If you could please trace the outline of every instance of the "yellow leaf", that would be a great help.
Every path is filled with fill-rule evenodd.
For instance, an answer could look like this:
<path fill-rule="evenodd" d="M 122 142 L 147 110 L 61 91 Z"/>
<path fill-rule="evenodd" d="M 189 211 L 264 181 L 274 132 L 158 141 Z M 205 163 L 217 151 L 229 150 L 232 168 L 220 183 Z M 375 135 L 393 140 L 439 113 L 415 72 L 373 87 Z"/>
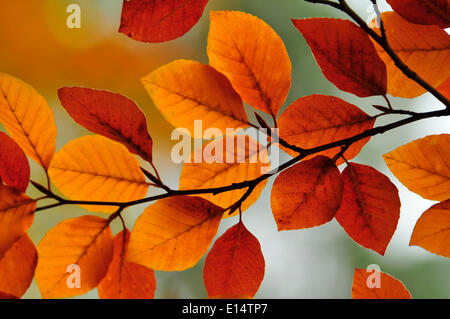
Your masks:
<path fill-rule="evenodd" d="M 24 151 L 28 155 L 40 165 L 47 169 L 55 151 L 57 131 L 52 111 L 43 97 L 32 87 L 18 79 L 6 74 L 0 73 L 0 121 L 11 136 Z"/>
<path fill-rule="evenodd" d="M 18 192 L 13 189 L 3 185 L 0 182 L 0 258 L 9 249 L 11 245 L 23 236 L 33 222 L 35 209 L 36 209 L 36 202 L 27 196 Z"/>
<path fill-rule="evenodd" d="M 144 85 L 155 105 L 167 120 L 175 127 L 189 129 L 193 137 L 201 138 L 202 132 L 194 132 L 194 120 L 202 120 L 203 129 L 213 127 L 222 130 L 225 135 L 226 128 L 245 128 L 249 126 L 248 120 L 240 96 L 235 92 L 227 78 L 211 67 L 194 61 L 182 60 L 177 60 L 161 67 L 142 79 Z"/>
<path fill-rule="evenodd" d="M 422 214 L 415 226 L 410 242 L 410 246 L 419 246 L 433 253 L 450 258 L 450 199 L 434 205 Z"/>
<path fill-rule="evenodd" d="M 113 255 L 113 239 L 109 223 L 106 219 L 93 216 L 84 216 L 77 218 L 65 220 L 49 231 L 37 246 L 39 259 L 36 271 L 36 280 L 43 298 L 61 298 L 81 295 L 96 287 L 101 280 L 106 274 Z M 79 281 L 77 283 L 77 275 L 79 275 Z"/>
<path fill-rule="evenodd" d="M 245 102 L 257 108 L 274 116 L 277 115 L 287 96 L 291 85 L 291 63 L 282 39 L 278 36 L 272 28 L 263 21 L 254 16 L 243 12 L 223 11 L 211 12 L 211 23 L 207 48 L 210 65 L 227 76 L 236 90 Z"/>
<path fill-rule="evenodd" d="M 443 134 L 441 135 L 432 135 L 412 142 L 402 146 L 391 152 L 383 156 L 390 170 L 399 180 L 404 185 L 410 190 L 427 199 L 441 201 L 450 198 L 450 134 Z"/>
<path fill-rule="evenodd" d="M 233 137 L 229 136 L 209 142 L 192 154 L 190 162 L 184 164 L 181 172 L 179 190 L 211 188 L 221 187 L 258 178 L 269 169 L 266 149 L 261 147 L 256 141 L 247 136 L 242 135 Z M 198 196 L 206 199 L 223 208 L 227 208 L 239 200 L 245 193 L 247 189 L 243 188 L 230 191 L 214 195 L 212 194 L 200 194 Z M 267 182 L 267 179 L 258 184 L 250 196 L 244 202 L 242 206 L 243 211 L 252 205 L 259 197 Z M 207 150 L 215 150 L 213 157 L 211 159 L 209 154 L 213 152 Z M 229 216 L 238 215 L 238 211 Z"/>
<path fill-rule="evenodd" d="M 90 135 L 73 140 L 57 152 L 49 168 L 49 175 L 52 181 L 61 192 L 71 199 L 75 200 L 117 202 L 125 202 L 140 199 L 146 196 L 148 188 L 144 175 L 140 169 L 139 161 L 121 144 L 98 135 Z M 112 206 L 91 206 L 83 206 L 90 211 L 112 212 L 117 208 Z"/>
<path fill-rule="evenodd" d="M 37 251 L 32 241 L 29 236 L 25 234 L 11 246 L 7 252 L 0 259 L 0 291 L 18 298 L 22 297 L 29 287 L 33 278 L 37 262 Z"/>
<path fill-rule="evenodd" d="M 394 12 L 386 12 L 382 14 L 382 18 L 386 31 L 388 41 L 393 49 L 404 63 L 432 86 L 437 87 L 450 76 L 450 39 L 446 31 L 435 25 L 427 26 L 414 24 L 409 22 Z M 375 43 L 376 48 L 379 55 L 386 65 L 388 73 L 388 93 L 394 96 L 409 98 L 414 98 L 427 92 L 418 84 L 404 75 L 385 51 L 379 45 Z"/>
<path fill-rule="evenodd" d="M 139 264 L 155 270 L 168 271 L 181 271 L 194 266 L 207 251 L 216 233 L 223 214 L 222 209 L 199 197 L 179 196 L 160 200 L 147 208 L 138 218 L 132 231 L 128 248 L 127 261 Z"/>

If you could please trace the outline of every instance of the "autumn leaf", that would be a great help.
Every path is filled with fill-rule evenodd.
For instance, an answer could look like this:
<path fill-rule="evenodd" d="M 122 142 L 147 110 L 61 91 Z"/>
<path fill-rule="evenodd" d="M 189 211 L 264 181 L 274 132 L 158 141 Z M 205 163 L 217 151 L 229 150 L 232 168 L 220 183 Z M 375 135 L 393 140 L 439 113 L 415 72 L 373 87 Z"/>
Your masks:
<path fill-rule="evenodd" d="M 127 147 L 129 151 L 140 156 L 147 161 L 152 162 L 152 140 L 147 130 L 147 125 L 145 115 L 133 101 L 122 95 L 115 93 L 102 90 L 75 87 L 71 88 L 65 87 L 58 90 L 59 98 L 63 106 L 74 120 L 78 123 L 96 134 L 100 134 L 123 144 Z"/>
<path fill-rule="evenodd" d="M 376 95 L 385 95 L 387 82 L 386 67 L 383 62 L 378 56 L 374 46 L 371 42 L 368 35 L 359 27 L 351 21 L 331 18 L 310 18 L 308 19 L 293 19 L 294 26 L 302 33 L 311 49 L 325 77 L 340 89 L 344 91 L 352 93 L 360 97 L 366 97 Z"/>
<path fill-rule="evenodd" d="M 450 2 L 446 0 L 387 0 L 393 9 L 404 18 L 415 24 L 438 25 L 442 28 L 446 28 L 450 27 Z"/>
<path fill-rule="evenodd" d="M 52 111 L 43 97 L 33 88 L 19 79 L 0 72 L 0 121 L 11 136 L 23 150 L 29 156 L 39 164 L 47 169 L 55 151 L 57 131 Z"/>
<path fill-rule="evenodd" d="M 20 239 L 31 226 L 34 219 L 34 214 L 36 207 L 36 202 L 27 196 L 9 187 L 0 184 L 0 234 L 1 232 L 0 241 L 0 259 L 6 251 L 10 248 L 13 243 Z"/>
<path fill-rule="evenodd" d="M 217 239 L 213 247 L 206 258 L 203 273 L 205 285 L 209 298 L 236 296 L 245 296 L 252 298 L 257 292 L 264 277 L 265 269 L 265 262 L 258 239 L 249 232 L 242 222 L 240 222 L 226 231 L 221 237 Z"/>
<path fill-rule="evenodd" d="M 271 202 L 272 210 L 279 231 L 308 228 L 321 225 L 332 220 L 340 206 L 342 197 L 343 187 L 343 182 L 339 171 L 332 160 L 323 156 L 318 156 L 312 159 L 302 162 L 282 172 L 276 179 L 273 186 L 271 196 Z"/>
<path fill-rule="evenodd" d="M 139 161 L 122 145 L 99 135 L 81 137 L 71 141 L 56 154 L 49 168 L 49 175 L 52 181 L 60 191 L 68 197 L 75 200 L 117 202 L 124 202 L 141 199 L 146 195 L 149 186 L 145 180 L 145 176 L 140 169 Z M 98 212 L 112 212 L 117 208 L 112 206 L 83 205 L 87 210 Z"/>
<path fill-rule="evenodd" d="M 415 226 L 410 242 L 410 246 L 419 246 L 435 254 L 441 255 L 450 259 L 450 199 L 434 205 L 422 214 Z"/>
<path fill-rule="evenodd" d="M 374 127 L 375 120 L 357 107 L 342 100 L 336 97 L 320 95 L 311 95 L 299 99 L 289 106 L 283 113 L 278 120 L 279 131 L 280 137 L 292 145 L 304 148 L 312 148 L 354 136 Z M 361 150 L 370 138 L 364 138 L 354 143 L 348 148 L 344 154 L 348 161 L 358 155 Z M 318 153 L 319 154 L 332 158 L 341 150 L 337 147 Z M 290 154 L 294 156 L 298 155 L 295 151 L 283 148 Z M 339 159 L 338 164 L 343 162 Z"/>
<path fill-rule="evenodd" d="M 112 260 L 106 275 L 97 287 L 100 299 L 153 299 L 156 287 L 156 282 L 153 270 L 137 264 L 125 262 L 130 234 L 126 228 L 125 230 L 116 235 L 114 239 L 114 252 Z"/>
<path fill-rule="evenodd" d="M 203 129 L 214 127 L 225 132 L 227 128 L 245 128 L 249 126 L 248 120 L 240 97 L 234 90 L 227 78 L 209 66 L 194 61 L 184 60 L 177 60 L 159 68 L 141 80 L 155 105 L 169 123 L 176 127 L 189 129 L 192 137 L 201 138 L 194 130 L 194 120 L 202 120 Z"/>
<path fill-rule="evenodd" d="M 206 144 L 200 149 L 196 150 L 191 156 L 190 161 L 184 164 L 180 176 L 180 181 L 179 186 L 180 190 L 214 188 L 221 187 L 258 178 L 269 169 L 267 154 L 267 150 L 250 137 L 245 135 L 237 136 L 227 136 L 222 139 L 217 139 Z M 227 208 L 240 200 L 248 189 L 244 188 L 216 194 L 201 194 L 196 196 L 202 197 L 223 208 Z M 248 198 L 242 203 L 242 211 L 248 209 L 259 197 L 267 182 L 267 179 L 258 184 Z M 238 211 L 225 217 L 233 216 L 239 213 Z"/>
<path fill-rule="evenodd" d="M 387 177 L 376 170 L 368 166 L 354 163 L 350 163 L 348 167 L 343 171 L 342 176 L 344 183 L 344 191 L 341 205 L 335 216 L 335 217 L 351 238 L 364 247 L 371 249 L 382 255 L 384 255 L 386 249 L 396 229 L 400 213 L 400 201 L 397 188 L 390 181 Z"/>
<path fill-rule="evenodd" d="M 352 299 L 411 299 L 411 295 L 403 283 L 391 276 L 382 272 L 373 273 L 363 269 L 355 269 L 353 280 L 352 295 Z M 369 287 L 369 283 L 373 284 L 370 276 L 379 276 L 379 287 Z"/>
<path fill-rule="evenodd" d="M 26 233 L 10 247 L 2 257 L 0 257 L 0 289 L 1 293 L 20 298 L 28 289 L 34 276 L 34 274 L 38 258 L 36 249 L 32 241 Z"/>
<path fill-rule="evenodd" d="M 113 239 L 109 223 L 106 219 L 93 216 L 83 216 L 78 218 L 68 219 L 60 223 L 49 231 L 37 246 L 39 259 L 36 271 L 36 281 L 43 298 L 65 298 L 84 294 L 96 287 L 106 274 L 113 255 Z M 72 265 L 79 266 L 80 272 L 80 287 L 76 287 L 77 270 L 70 270 Z"/>
<path fill-rule="evenodd" d="M 404 185 L 411 191 L 416 193 L 425 198 L 431 200 L 443 201 L 450 197 L 450 134 L 443 134 L 441 135 L 432 135 L 412 142 L 402 146 L 387 154 L 383 155 L 385 161 L 391 171 L 399 180 Z"/>
<path fill-rule="evenodd" d="M 18 146 L 16 142 L 10 138 L 7 134 L 0 132 L 0 184 L 3 180 L 5 184 L 16 189 L 22 193 L 26 191 L 30 176 L 30 169 L 28 161 L 22 149 Z"/>
<path fill-rule="evenodd" d="M 291 63 L 286 49 L 282 40 L 269 25 L 256 17 L 243 12 L 223 11 L 211 12 L 211 22 L 207 49 L 210 65 L 227 76 L 236 90 L 245 102 L 256 108 L 268 113 L 275 117 L 278 113 L 288 94 L 291 84 Z"/>
<path fill-rule="evenodd" d="M 131 233 L 127 257 L 127 261 L 139 264 L 151 269 L 165 271 L 181 271 L 194 266 L 207 251 L 216 233 L 223 214 L 223 209 L 199 197 L 177 196 L 160 200 L 150 206 L 139 216 Z"/>
<path fill-rule="evenodd" d="M 120 30 L 118 31 L 138 41 L 155 43 L 168 41 L 180 37 L 189 31 L 198 21 L 201 17 L 208 0 L 127 0 L 123 2 Z"/>
<path fill-rule="evenodd" d="M 450 76 L 450 38 L 446 32 L 437 26 L 427 26 L 414 24 L 409 22 L 393 12 L 383 12 L 382 19 L 386 30 L 387 40 L 394 51 L 405 64 L 433 87 L 437 87 Z M 388 76 L 388 93 L 394 96 L 408 98 L 414 98 L 425 93 L 427 91 L 414 81 L 410 79 L 397 67 L 392 59 L 388 55 L 378 44 L 375 44 L 377 52 L 386 65 Z"/>

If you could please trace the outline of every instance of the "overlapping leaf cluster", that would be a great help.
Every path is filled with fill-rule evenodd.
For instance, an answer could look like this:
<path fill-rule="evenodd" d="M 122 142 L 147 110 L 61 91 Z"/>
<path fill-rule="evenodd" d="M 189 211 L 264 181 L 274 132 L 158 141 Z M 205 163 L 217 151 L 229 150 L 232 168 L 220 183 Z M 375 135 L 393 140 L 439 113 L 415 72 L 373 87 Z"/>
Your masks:
<path fill-rule="evenodd" d="M 55 153 L 57 132 L 52 111 L 44 99 L 31 86 L 8 74 L 0 74 L 0 121 L 9 134 L 0 133 L 0 297 L 18 298 L 23 296 L 34 276 L 44 298 L 57 298 L 81 295 L 97 287 L 100 298 L 153 298 L 156 287 L 154 271 L 181 271 L 196 265 L 205 254 L 204 282 L 210 298 L 252 298 L 257 292 L 265 274 L 265 262 L 259 241 L 242 222 L 242 213 L 258 199 L 269 178 L 278 172 L 262 173 L 267 161 L 249 161 L 262 147 L 248 136 L 243 147 L 247 161 L 230 163 L 205 161 L 184 163 L 178 191 L 165 186 L 153 163 L 152 142 L 144 114 L 133 101 L 117 93 L 89 88 L 65 87 L 58 91 L 61 104 L 75 121 L 95 134 L 74 139 Z M 271 195 L 272 212 L 279 230 L 295 230 L 319 226 L 335 218 L 355 242 L 383 256 L 397 227 L 401 205 L 396 186 L 382 173 L 369 166 L 352 162 L 372 136 L 410 122 L 397 122 L 390 126 L 374 128 L 377 117 L 397 113 L 411 115 L 411 122 L 426 117 L 417 113 L 399 112 L 390 106 L 375 106 L 384 113 L 372 117 L 358 107 L 334 96 L 313 95 L 300 98 L 280 112 L 291 87 L 291 62 L 282 40 L 271 27 L 258 18 L 244 12 L 212 12 L 207 51 L 210 65 L 188 60 L 178 60 L 163 66 L 141 79 L 157 108 L 172 125 L 188 129 L 195 137 L 194 120 L 202 120 L 203 128 L 234 129 L 259 128 L 247 116 L 243 102 L 270 116 L 279 131 L 279 144 L 269 147 L 280 147 L 295 158 L 279 167 L 281 173 L 275 178 Z M 399 68 L 385 49 L 356 24 L 347 20 L 323 18 L 292 20 L 309 45 L 324 76 L 342 90 L 363 97 L 391 95 L 412 98 L 427 91 Z M 412 142 L 383 156 L 392 173 L 409 189 L 427 199 L 440 201 L 424 213 L 415 226 L 410 244 L 420 246 L 433 253 L 450 258 L 450 134 L 428 136 Z M 392 1 L 394 11 L 381 15 L 383 25 L 375 32 L 386 36 L 393 51 L 422 78 L 448 96 L 450 40 L 443 28 L 449 25 L 449 6 L 429 6 L 426 17 L 415 14 L 421 7 L 420 1 Z M 161 42 L 181 36 L 200 18 L 207 1 L 191 1 L 181 7 L 174 1 L 135 1 L 124 2 L 121 32 L 146 42 Z M 27 233 L 36 211 L 68 204 L 78 204 L 90 211 L 110 214 L 105 218 L 88 215 L 66 220 L 49 230 L 36 248 Z M 366 286 L 367 272 L 357 269 L 354 275 L 353 298 L 411 298 L 403 284 L 386 274 L 381 274 L 382 290 L 370 290 Z M 48 178 L 47 187 L 33 182 L 35 187 L 57 203 L 36 208 L 39 201 L 25 195 L 30 177 L 27 155 L 42 166 Z M 127 230 L 122 215 L 127 207 L 155 200 L 138 218 L 131 232 Z M 205 150 L 221 150 L 225 144 L 236 142 L 237 136 L 220 136 L 197 150 L 202 155 Z M 207 255 L 222 219 L 239 213 L 239 222 L 217 239 Z M 75 289 L 66 283 L 70 275 L 66 267 L 76 264 L 82 269 L 81 286 Z M 113 236 L 110 225 L 117 217 L 123 221 L 123 231 Z M 52 182 L 67 199 L 56 195 L 50 187 Z M 163 193 L 148 198 L 149 189 Z M 257 113 L 258 124 L 267 125 Z M 340 171 L 337 166 L 345 163 L 345 168 Z"/>

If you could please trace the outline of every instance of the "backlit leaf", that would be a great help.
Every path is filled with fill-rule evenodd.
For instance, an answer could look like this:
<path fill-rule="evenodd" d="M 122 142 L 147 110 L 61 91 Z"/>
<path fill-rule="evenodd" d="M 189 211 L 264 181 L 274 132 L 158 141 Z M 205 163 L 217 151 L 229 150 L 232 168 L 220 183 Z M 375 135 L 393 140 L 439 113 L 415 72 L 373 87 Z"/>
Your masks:
<path fill-rule="evenodd" d="M 106 274 L 113 255 L 113 239 L 110 227 L 106 219 L 93 216 L 82 216 L 82 217 L 65 220 L 49 231 L 37 246 L 39 259 L 36 271 L 36 280 L 43 298 L 59 298 L 70 297 L 84 294 L 96 287 Z M 76 277 L 79 273 L 80 284 L 78 289 Z M 79 266 L 80 273 L 69 266 Z"/>
<path fill-rule="evenodd" d="M 447 0 L 387 0 L 393 9 L 404 18 L 415 24 L 438 25 L 442 28 L 446 28 L 450 27 L 450 2 Z"/>
<path fill-rule="evenodd" d="M 194 61 L 182 60 L 177 60 L 159 68 L 141 80 L 155 105 L 167 120 L 175 127 L 189 129 L 192 137 L 202 137 L 203 132 L 199 132 L 200 136 L 194 132 L 194 120 L 202 120 L 203 129 L 211 127 L 221 129 L 225 135 L 226 128 L 245 128 L 249 126 L 247 117 L 240 96 L 235 92 L 228 79 L 211 67 Z"/>
<path fill-rule="evenodd" d="M 267 150 L 250 137 L 242 135 L 243 136 L 227 136 L 222 139 L 217 139 L 204 145 L 201 149 L 196 150 L 192 155 L 190 161 L 184 164 L 181 173 L 179 186 L 180 190 L 212 188 L 228 186 L 229 185 L 254 179 L 266 173 L 269 166 L 267 156 Z M 245 193 L 247 189 L 243 188 L 217 194 L 202 194 L 198 195 L 223 208 L 227 208 L 239 200 Z M 254 203 L 259 197 L 267 182 L 267 179 L 258 184 L 250 196 L 243 202 L 242 209 L 244 211 Z M 239 212 L 235 212 L 232 216 Z"/>
<path fill-rule="evenodd" d="M 119 142 L 125 145 L 131 153 L 140 155 L 142 158 L 150 162 L 152 161 L 152 140 L 147 130 L 147 125 L 145 115 L 133 101 L 120 94 L 101 90 L 75 87 L 71 88 L 66 87 L 59 89 L 58 93 L 61 103 L 75 121 L 96 134 L 100 134 Z"/>
<path fill-rule="evenodd" d="M 272 189 L 271 198 L 272 211 L 279 231 L 308 228 L 321 225 L 332 220 L 341 203 L 343 187 L 343 184 L 340 173 L 332 160 L 323 156 L 319 156 L 312 159 L 300 163 L 282 172 L 275 181 Z"/>
<path fill-rule="evenodd" d="M 386 29 L 387 38 L 390 45 L 404 63 L 432 86 L 437 87 L 450 76 L 450 38 L 446 31 L 436 26 L 417 25 L 409 22 L 393 12 L 383 12 L 382 19 Z M 409 98 L 413 98 L 423 94 L 427 91 L 414 81 L 406 77 L 384 50 L 377 44 L 375 44 L 378 54 L 385 63 L 387 68 L 388 78 L 388 93 L 394 96 Z"/>
<path fill-rule="evenodd" d="M 441 201 L 448 199 L 450 196 L 450 134 L 444 134 L 440 135 L 433 135 L 420 139 L 414 141 L 402 146 L 391 152 L 383 156 L 390 170 L 399 180 L 404 185 L 410 190 L 427 199 Z"/>
<path fill-rule="evenodd" d="M 211 12 L 211 22 L 207 48 L 210 65 L 227 76 L 236 90 L 245 102 L 257 108 L 274 116 L 277 115 L 287 96 L 291 85 L 291 63 L 282 39 L 278 36 L 272 28 L 263 21 L 254 16 L 243 12 L 223 11 Z"/>
<path fill-rule="evenodd" d="M 374 46 L 371 42 L 368 35 L 362 29 L 352 22 L 347 20 L 328 18 L 310 18 L 306 19 L 293 20 L 295 27 L 302 33 L 311 49 L 325 77 L 340 89 L 344 91 L 352 93 L 360 97 L 364 97 L 376 95 L 384 95 L 386 92 L 386 84 L 387 80 L 386 71 L 386 67 L 383 62 L 378 56 Z"/>
<path fill-rule="evenodd" d="M 241 222 L 226 231 L 221 237 L 217 239 L 214 245 L 206 258 L 203 273 L 205 285 L 209 298 L 214 298 L 228 296 L 245 296 L 252 298 L 257 292 L 264 277 L 265 269 L 265 262 L 258 239 L 251 234 Z"/>
<path fill-rule="evenodd" d="M 402 282 L 391 276 L 382 272 L 373 273 L 363 269 L 355 269 L 353 280 L 352 293 L 352 298 L 355 299 L 411 299 L 411 296 L 409 292 Z M 371 276 L 379 276 L 379 287 L 373 287 L 371 286 L 377 282 L 372 282 Z"/>
<path fill-rule="evenodd" d="M 125 202 L 140 199 L 146 196 L 148 187 L 138 161 L 123 145 L 98 135 L 81 137 L 71 141 L 56 154 L 49 168 L 49 174 L 52 181 L 61 192 L 71 199 L 77 200 L 96 201 Z M 84 206 L 91 211 L 112 212 L 117 208 L 110 206 L 91 206 Z"/>
<path fill-rule="evenodd" d="M 126 228 L 125 230 L 116 235 L 114 239 L 114 254 L 107 274 L 97 287 L 100 299 L 153 299 L 156 287 L 156 282 L 153 270 L 137 264 L 125 262 L 130 234 Z"/>
<path fill-rule="evenodd" d="M 121 19 L 120 32 L 136 40 L 146 42 L 163 42 L 175 39 L 182 36 L 192 28 L 198 21 L 201 17 L 208 0 L 127 0 L 123 2 L 123 6 Z"/>
<path fill-rule="evenodd" d="M 386 249 L 396 229 L 400 213 L 400 201 L 397 188 L 391 183 L 387 177 L 376 170 L 368 166 L 354 163 L 350 163 L 348 167 L 344 170 L 342 176 L 344 183 L 344 191 L 341 205 L 335 217 L 351 238 L 364 247 L 371 249 L 382 255 L 384 255 Z"/>
<path fill-rule="evenodd" d="M 0 73 L 0 121 L 11 136 L 23 150 L 24 152 L 44 168 L 48 168 L 50 162 L 55 152 L 57 131 L 52 111 L 43 97 L 32 87 L 18 79 L 6 74 Z"/>
<path fill-rule="evenodd" d="M 434 205 L 422 214 L 415 226 L 410 242 L 410 246 L 419 246 L 433 253 L 441 255 L 450 258 L 450 199 Z"/>
<path fill-rule="evenodd" d="M 131 234 L 127 257 L 127 261 L 143 265 L 151 269 L 165 271 L 180 271 L 194 266 L 207 251 L 216 233 L 223 214 L 223 210 L 204 199 L 198 197 L 178 196 L 160 200 L 147 208 L 138 218 Z"/>
<path fill-rule="evenodd" d="M 280 137 L 289 143 L 304 148 L 312 148 L 354 136 L 374 127 L 375 120 L 357 107 L 338 98 L 330 96 L 318 95 L 311 95 L 299 99 L 289 106 L 279 119 L 278 124 L 280 132 Z M 351 145 L 344 154 L 347 160 L 351 159 L 358 155 L 361 150 L 370 138 L 365 138 Z M 340 151 L 339 147 L 318 153 L 332 158 Z M 286 149 L 288 153 L 294 156 L 299 154 Z M 343 163 L 339 159 L 338 164 Z"/>
<path fill-rule="evenodd" d="M 33 222 L 35 209 L 36 209 L 36 202 L 27 196 L 9 187 L 0 184 L 0 258 L 9 249 L 11 245 L 23 236 Z"/>
<path fill-rule="evenodd" d="M 33 278 L 38 258 L 36 249 L 32 241 L 29 236 L 25 234 L 11 246 L 7 252 L 0 259 L 0 292 L 19 298 L 26 292 L 30 285 Z"/>
<path fill-rule="evenodd" d="M 13 187 L 21 192 L 25 192 L 30 178 L 30 169 L 28 161 L 22 149 L 18 146 L 16 142 L 10 138 L 7 134 L 0 132 L 0 183 L 3 181 L 7 185 Z"/>

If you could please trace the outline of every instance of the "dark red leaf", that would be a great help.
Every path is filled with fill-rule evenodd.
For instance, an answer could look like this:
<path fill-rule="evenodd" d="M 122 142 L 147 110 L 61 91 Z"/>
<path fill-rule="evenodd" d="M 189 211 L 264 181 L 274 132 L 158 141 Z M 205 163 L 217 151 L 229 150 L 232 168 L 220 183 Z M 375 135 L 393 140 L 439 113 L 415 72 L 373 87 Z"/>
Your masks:
<path fill-rule="evenodd" d="M 142 158 L 150 162 L 152 161 L 152 140 L 147 130 L 147 125 L 145 115 L 134 102 L 126 97 L 119 94 L 107 91 L 76 87 L 70 88 L 66 87 L 59 89 L 58 93 L 61 103 L 75 121 L 89 130 L 95 133 L 100 134 L 125 145 L 131 153 L 140 155 Z"/>
<path fill-rule="evenodd" d="M 351 163 L 343 172 L 342 176 L 344 181 L 344 191 L 341 205 L 335 216 L 337 220 L 353 240 L 365 247 L 373 250 L 383 255 L 396 229 L 400 213 L 400 201 L 397 188 L 390 181 L 387 177 L 373 168 L 365 165 Z"/>
<path fill-rule="evenodd" d="M 7 185 L 16 189 L 21 192 L 25 192 L 30 178 L 30 169 L 28 161 L 25 154 L 18 144 L 6 134 L 0 131 L 0 182 L 3 181 Z"/>
<path fill-rule="evenodd" d="M 386 0 L 396 12 L 406 19 L 413 23 L 428 25 L 437 25 L 442 28 L 446 28 L 450 27 L 450 0 Z"/>
<path fill-rule="evenodd" d="M 175 39 L 187 33 L 198 21 L 201 17 L 208 0 L 132 0 L 128 1 L 124 0 L 123 5 L 121 21 L 119 32 L 120 32 L 138 41 L 158 43 Z"/>
<path fill-rule="evenodd" d="M 296 28 L 303 34 L 326 78 L 334 84 L 341 90 L 352 93 L 360 97 L 364 97 L 376 95 L 385 95 L 387 87 L 387 78 L 386 67 L 384 63 L 379 57 L 373 44 L 366 33 L 359 27 L 355 24 L 347 20 L 327 18 L 311 18 L 307 19 L 292 20 Z"/>

